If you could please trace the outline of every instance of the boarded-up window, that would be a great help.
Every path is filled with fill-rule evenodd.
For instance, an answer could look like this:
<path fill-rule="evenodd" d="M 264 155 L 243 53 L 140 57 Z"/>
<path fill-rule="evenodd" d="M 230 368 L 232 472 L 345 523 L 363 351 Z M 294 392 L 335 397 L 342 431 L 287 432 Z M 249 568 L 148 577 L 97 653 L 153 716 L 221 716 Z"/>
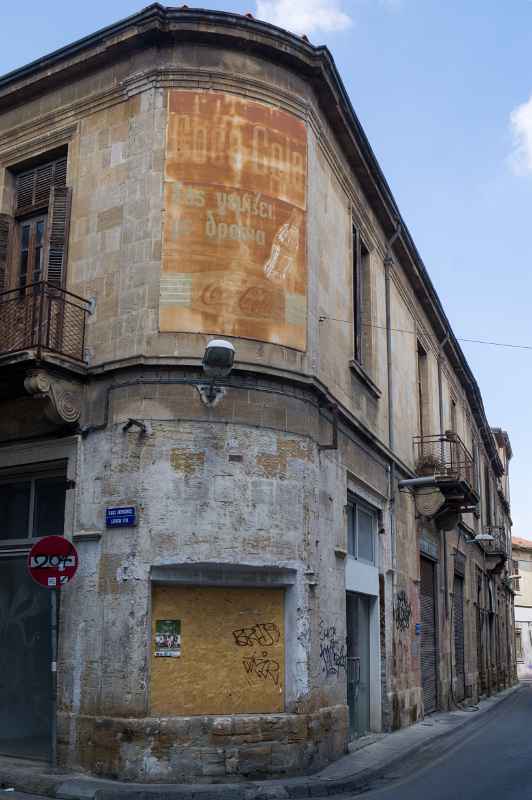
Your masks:
<path fill-rule="evenodd" d="M 284 711 L 284 592 L 280 589 L 155 586 L 153 590 L 151 658 L 151 713 L 159 715 L 188 715 L 254 713 L 279 713 Z M 179 643 L 174 645 L 173 657 L 156 656 L 157 648 L 161 653 L 161 631 L 169 627 L 170 620 L 175 630 L 179 621 Z"/>

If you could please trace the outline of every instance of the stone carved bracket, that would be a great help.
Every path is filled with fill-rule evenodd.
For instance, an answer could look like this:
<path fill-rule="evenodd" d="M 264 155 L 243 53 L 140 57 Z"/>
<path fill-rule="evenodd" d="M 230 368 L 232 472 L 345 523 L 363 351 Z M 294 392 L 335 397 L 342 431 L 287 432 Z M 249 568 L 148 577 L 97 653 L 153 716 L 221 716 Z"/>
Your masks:
<path fill-rule="evenodd" d="M 27 392 L 35 398 L 47 401 L 44 412 L 47 419 L 55 425 L 73 424 L 79 421 L 81 410 L 82 387 L 78 383 L 64 380 L 48 373 L 42 369 L 29 371 L 24 380 L 24 385 Z"/>

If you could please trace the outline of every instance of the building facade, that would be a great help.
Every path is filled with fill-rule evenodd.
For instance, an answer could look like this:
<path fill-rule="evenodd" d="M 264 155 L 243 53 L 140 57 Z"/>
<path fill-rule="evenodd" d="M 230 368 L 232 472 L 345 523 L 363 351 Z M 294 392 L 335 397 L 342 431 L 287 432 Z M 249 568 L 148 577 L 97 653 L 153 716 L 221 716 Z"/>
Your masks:
<path fill-rule="evenodd" d="M 515 591 L 515 648 L 518 679 L 523 680 L 532 680 L 532 545 L 532 541 L 522 538 L 512 537 L 512 574 L 516 576 L 513 583 L 513 587 Z"/>
<path fill-rule="evenodd" d="M 59 763 L 101 775 L 144 781 L 227 781 L 313 771 L 346 751 L 350 738 L 412 724 L 435 709 L 473 701 L 515 681 L 511 585 L 505 580 L 510 544 L 508 471 L 511 449 L 506 432 L 488 426 L 479 390 L 327 50 L 247 16 L 154 6 L 0 79 L 0 573 L 0 657 L 7 680 L 0 689 L 0 752 L 46 758 L 56 749 Z M 72 538 L 79 554 L 79 573 L 60 591 L 57 673 L 50 673 L 53 637 L 49 591 L 32 584 L 25 565 L 32 542 L 50 533 Z M 201 363 L 209 339 L 224 337 L 237 351 L 232 373 L 209 387 Z"/>

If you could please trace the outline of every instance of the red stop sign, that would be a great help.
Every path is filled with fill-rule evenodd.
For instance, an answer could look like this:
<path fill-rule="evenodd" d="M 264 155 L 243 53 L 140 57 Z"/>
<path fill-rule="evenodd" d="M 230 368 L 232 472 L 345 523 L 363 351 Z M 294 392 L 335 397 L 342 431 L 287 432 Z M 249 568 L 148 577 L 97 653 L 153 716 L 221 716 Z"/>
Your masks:
<path fill-rule="evenodd" d="M 57 589 L 69 582 L 77 571 L 78 565 L 78 556 L 76 548 L 69 540 L 62 536 L 52 535 L 42 539 L 33 546 L 28 556 L 27 566 L 31 577 L 43 587 Z"/>

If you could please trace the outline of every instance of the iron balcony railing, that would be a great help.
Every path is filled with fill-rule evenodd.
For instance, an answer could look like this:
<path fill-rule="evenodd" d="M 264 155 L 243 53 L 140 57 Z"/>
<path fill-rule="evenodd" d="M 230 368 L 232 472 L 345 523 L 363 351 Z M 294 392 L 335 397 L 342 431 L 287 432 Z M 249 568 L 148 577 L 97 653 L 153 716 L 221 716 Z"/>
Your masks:
<path fill-rule="evenodd" d="M 491 541 L 483 541 L 482 544 L 486 551 L 492 553 L 503 553 L 508 556 L 509 544 L 507 534 L 505 528 L 502 526 L 498 526 L 488 525 L 481 528 L 482 532 L 491 535 L 494 539 Z"/>
<path fill-rule="evenodd" d="M 414 450 L 416 473 L 420 476 L 433 476 L 438 480 L 445 480 L 466 481 L 471 488 L 475 489 L 474 476 L 474 464 L 472 456 L 459 436 L 452 432 L 448 431 L 441 435 L 429 435 L 414 437 Z"/>
<path fill-rule="evenodd" d="M 84 362 L 85 330 L 89 305 L 86 300 L 72 293 L 55 287 L 45 282 L 39 282 L 20 288 L 0 293 L 0 356 L 4 356 L 30 350 L 37 350 L 37 358 L 45 351 L 67 357 L 79 362 Z"/>

